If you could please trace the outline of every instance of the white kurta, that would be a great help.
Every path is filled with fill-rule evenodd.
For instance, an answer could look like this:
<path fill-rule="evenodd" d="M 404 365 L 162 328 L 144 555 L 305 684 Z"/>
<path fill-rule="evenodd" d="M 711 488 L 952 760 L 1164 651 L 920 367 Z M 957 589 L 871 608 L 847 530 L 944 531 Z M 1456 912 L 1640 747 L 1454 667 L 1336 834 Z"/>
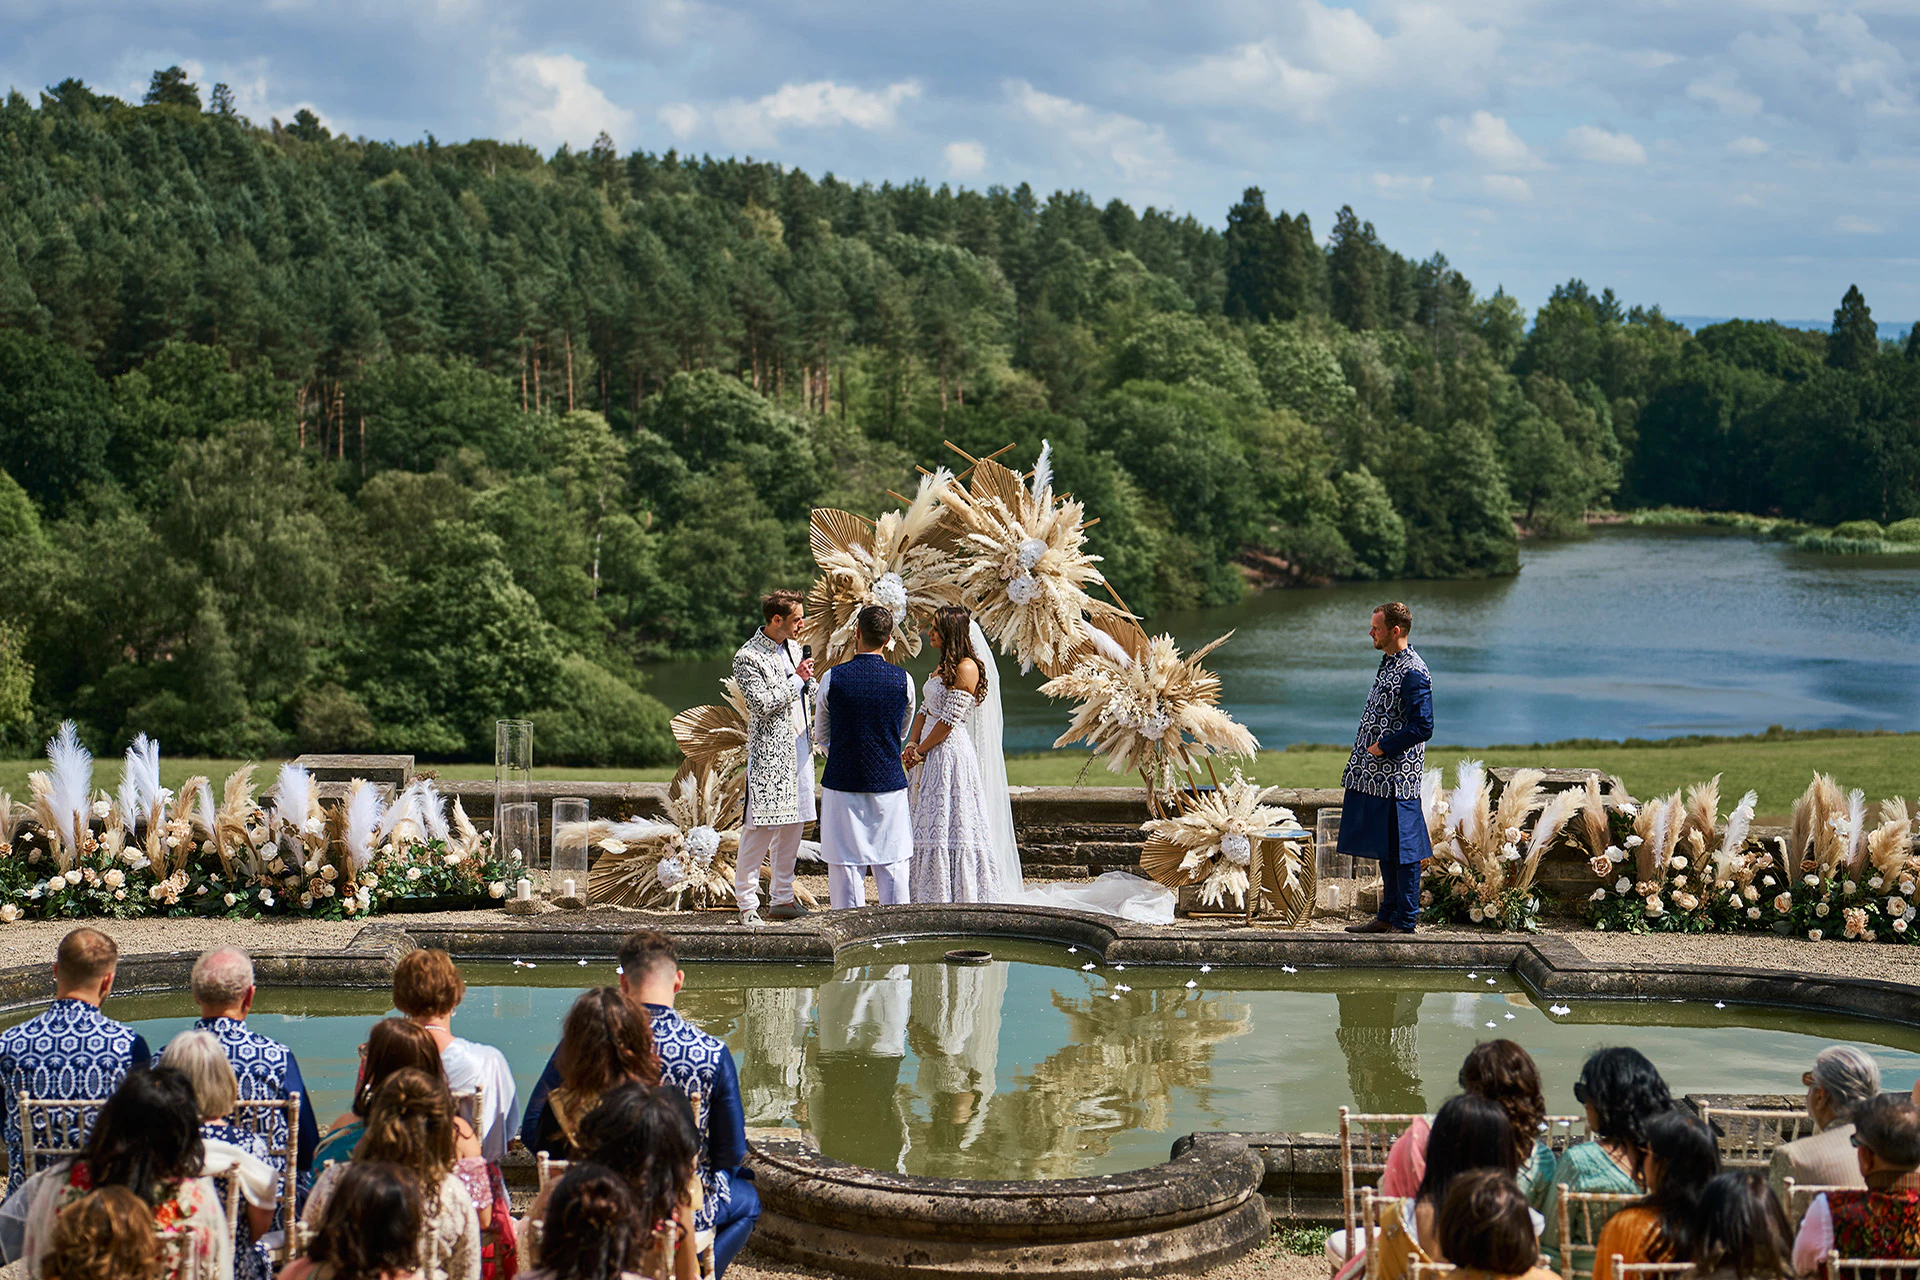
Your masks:
<path fill-rule="evenodd" d="M 912 812 L 908 789 L 876 793 L 845 792 L 823 787 L 819 805 L 820 841 L 824 860 L 830 864 L 853 866 L 886 865 L 911 859 L 913 852 Z M 815 699 L 814 728 L 824 753 L 831 750 L 831 728 L 827 715 L 827 697 L 833 673 L 831 669 L 821 676 Z M 909 681 L 907 711 L 898 732 L 903 741 L 912 720 L 915 698 Z"/>

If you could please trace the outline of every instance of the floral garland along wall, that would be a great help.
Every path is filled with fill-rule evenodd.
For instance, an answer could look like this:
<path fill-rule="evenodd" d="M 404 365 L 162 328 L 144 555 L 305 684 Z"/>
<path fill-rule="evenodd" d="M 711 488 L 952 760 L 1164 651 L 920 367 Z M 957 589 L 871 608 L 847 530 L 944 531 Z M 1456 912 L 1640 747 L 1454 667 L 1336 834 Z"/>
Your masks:
<path fill-rule="evenodd" d="M 1920 855 L 1916 855 L 1913 818 L 1904 797 L 1869 806 L 1861 790 L 1845 792 L 1827 775 L 1816 775 L 1793 808 L 1788 833 L 1760 838 L 1750 833 L 1757 796 L 1750 791 L 1722 817 L 1718 778 L 1643 802 L 1601 798 L 1597 782 L 1583 791 L 1542 794 L 1537 771 L 1519 770 L 1494 801 L 1479 762 L 1462 761 L 1452 790 L 1442 789 L 1439 769 L 1429 771 L 1422 799 L 1436 854 L 1424 867 L 1423 918 L 1437 924 L 1476 924 L 1535 931 L 1549 896 L 1533 884 L 1539 857 L 1553 847 L 1583 853 L 1596 885 L 1578 905 L 1581 917 L 1596 931 L 1701 933 L 1747 931 L 1820 940 L 1908 943 L 1920 940 Z"/>

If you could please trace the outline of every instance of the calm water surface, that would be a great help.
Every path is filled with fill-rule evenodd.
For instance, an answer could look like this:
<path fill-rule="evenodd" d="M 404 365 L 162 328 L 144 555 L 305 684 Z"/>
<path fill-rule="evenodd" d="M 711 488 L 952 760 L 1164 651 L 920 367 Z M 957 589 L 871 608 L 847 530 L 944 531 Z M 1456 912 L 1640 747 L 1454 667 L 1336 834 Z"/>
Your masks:
<path fill-rule="evenodd" d="M 826 1153 L 861 1165 L 933 1176 L 1039 1179 L 1116 1172 L 1161 1162 L 1178 1136 L 1197 1131 L 1332 1130 L 1340 1104 L 1373 1111 L 1429 1112 L 1454 1091 L 1459 1062 L 1477 1040 L 1503 1035 L 1525 1044 L 1540 1064 L 1552 1111 L 1576 1113 L 1570 1086 L 1586 1053 L 1605 1044 L 1632 1044 L 1651 1056 L 1676 1091 L 1800 1092 L 1799 1076 L 1822 1046 L 1842 1039 L 1873 1047 L 1889 1088 L 1907 1089 L 1920 1075 L 1920 1030 L 1847 1019 L 1707 1003 L 1577 1001 L 1565 1017 L 1540 1009 L 1511 977 L 1461 971 L 1199 969 L 1174 967 L 1081 970 L 1090 957 L 1056 945 L 984 942 L 1001 959 L 981 969 L 942 964 L 941 954 L 961 941 L 886 943 L 864 965 L 690 965 L 681 1010 L 734 1049 L 750 1125 L 810 1129 Z M 536 969 L 468 966 L 469 991 L 454 1025 L 462 1035 L 500 1047 L 511 1063 L 524 1100 L 550 1051 L 565 1011 L 581 986 L 616 981 L 611 966 L 541 962 Z M 249 1023 L 294 1047 L 325 1123 L 345 1109 L 368 1021 L 387 1012 L 385 992 L 267 991 Z M 156 1047 L 192 1021 L 181 997 L 115 997 L 108 1012 L 137 1024 Z"/>
<path fill-rule="evenodd" d="M 1820 557 L 1736 534 L 1608 528 L 1578 542 L 1525 545 L 1518 577 L 1491 581 L 1364 584 L 1262 593 L 1228 608 L 1157 615 L 1148 625 L 1171 633 L 1189 650 L 1231 629 L 1237 634 L 1208 664 L 1223 677 L 1225 704 L 1267 745 L 1350 741 L 1376 662 L 1365 633 L 1373 604 L 1404 598 L 1415 613 L 1414 643 L 1434 672 L 1438 741 L 1458 745 L 1764 731 L 1767 726 L 1907 729 L 1920 722 L 1920 557 Z M 1040 679 L 1007 669 L 1007 749 L 1045 750 L 1068 723 L 1066 709 L 1037 696 Z M 654 666 L 651 690 L 676 709 L 716 700 L 725 662 Z"/>

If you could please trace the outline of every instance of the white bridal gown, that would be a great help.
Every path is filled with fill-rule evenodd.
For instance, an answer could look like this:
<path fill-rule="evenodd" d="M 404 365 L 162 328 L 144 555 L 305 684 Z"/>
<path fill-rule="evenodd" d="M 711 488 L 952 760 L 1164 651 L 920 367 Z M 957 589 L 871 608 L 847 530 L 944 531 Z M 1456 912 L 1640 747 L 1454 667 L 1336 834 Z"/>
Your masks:
<path fill-rule="evenodd" d="M 1005 897 L 982 802 L 982 782 L 977 751 L 967 724 L 978 707 L 973 696 L 964 690 L 948 688 L 936 673 L 924 688 L 925 735 L 931 735 L 942 722 L 952 727 L 944 739 L 927 753 L 920 767 L 912 817 L 913 853 L 910 877 L 911 899 L 915 904 L 1001 902 Z"/>
<path fill-rule="evenodd" d="M 1039 883 L 1032 887 L 1026 886 L 1015 837 L 1004 755 L 1004 719 L 1000 698 L 1001 682 L 989 641 L 977 621 L 972 624 L 970 643 L 987 685 L 987 695 L 965 719 L 965 736 L 971 740 L 980 785 L 978 794 L 995 871 L 989 880 L 997 896 L 989 900 L 1013 904 L 1056 907 L 1112 915 L 1142 923 L 1171 924 L 1174 918 L 1174 891 L 1128 872 L 1107 872 L 1087 884 Z M 957 726 L 947 742 L 963 734 Z"/>

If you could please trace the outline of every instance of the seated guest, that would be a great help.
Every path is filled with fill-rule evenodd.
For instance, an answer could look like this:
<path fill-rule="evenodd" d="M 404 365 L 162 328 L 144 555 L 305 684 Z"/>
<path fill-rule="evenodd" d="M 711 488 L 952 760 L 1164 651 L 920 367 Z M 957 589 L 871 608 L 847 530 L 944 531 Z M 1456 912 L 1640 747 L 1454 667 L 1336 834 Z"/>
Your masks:
<path fill-rule="evenodd" d="M 1776 1196 L 1785 1199 L 1788 1178 L 1801 1185 L 1832 1185 L 1857 1188 L 1863 1186 L 1852 1142 L 1854 1111 L 1880 1093 L 1880 1071 L 1874 1057 L 1851 1045 L 1838 1045 L 1823 1049 L 1802 1081 L 1807 1087 L 1807 1108 L 1819 1132 L 1778 1146 L 1771 1161 L 1770 1178 Z"/>
<path fill-rule="evenodd" d="M 160 1267 L 160 1245 L 149 1206 L 125 1186 L 110 1186 L 83 1195 L 64 1211 L 55 1224 L 52 1247 L 44 1261 L 43 1274 L 49 1280 L 151 1280 Z"/>
<path fill-rule="evenodd" d="M 697 1259 L 691 1276 L 677 1275 L 669 1266 L 676 1227 L 675 1221 L 648 1222 L 626 1181 L 606 1167 L 590 1163 L 575 1164 L 552 1189 L 541 1224 L 541 1264 L 525 1280 L 623 1280 L 643 1276 L 651 1280 L 698 1280 Z"/>
<path fill-rule="evenodd" d="M 315 1160 L 318 1165 L 347 1162 L 365 1130 L 365 1121 L 372 1096 L 390 1075 L 404 1069 L 419 1069 L 434 1078 L 444 1080 L 440 1055 L 431 1033 L 404 1019 L 383 1018 L 374 1024 L 362 1049 L 361 1070 L 349 1113 L 335 1120 L 317 1146 Z M 471 1154 L 480 1152 L 475 1140 Z"/>
<path fill-rule="evenodd" d="M 696 1220 L 701 1233 L 712 1232 L 716 1277 L 721 1275 L 749 1238 L 760 1212 L 759 1200 L 746 1163 L 745 1119 L 736 1065 L 726 1043 L 690 1024 L 673 1006 L 685 982 L 671 938 L 652 929 L 629 934 L 619 947 L 620 992 L 641 1002 L 650 1014 L 652 1042 L 662 1081 L 700 1099 L 697 1117 L 701 1139 L 702 1202 Z M 560 1080 L 555 1061 L 550 1060 L 532 1095 L 521 1137 L 530 1149 L 538 1149 L 538 1116 L 546 1095 Z"/>
<path fill-rule="evenodd" d="M 1439 1213 L 1436 1226 L 1438 1250 L 1455 1268 L 1452 1280 L 1556 1280 L 1556 1274 L 1538 1266 L 1538 1238 L 1533 1214 L 1524 1194 L 1512 1177 L 1494 1168 L 1467 1170 L 1452 1181 Z"/>
<path fill-rule="evenodd" d="M 1556 1160 L 1551 1146 L 1539 1136 L 1548 1114 L 1536 1064 L 1524 1048 L 1511 1040 L 1499 1039 L 1478 1043 L 1463 1062 L 1457 1079 L 1461 1091 L 1485 1097 L 1502 1105 L 1510 1116 L 1519 1162 L 1515 1178 L 1533 1206 L 1544 1203 Z M 1382 1195 L 1406 1197 L 1415 1193 L 1423 1175 L 1430 1124 L 1420 1118 L 1393 1142 L 1379 1188 Z"/>
<path fill-rule="evenodd" d="M 26 1274 L 36 1280 L 46 1274 L 45 1261 L 55 1248 L 59 1219 L 90 1192 L 107 1187 L 125 1187 L 149 1207 L 149 1224 L 184 1231 L 201 1275 L 233 1280 L 232 1238 L 216 1188 L 202 1173 L 203 1150 L 197 1106 L 187 1079 L 175 1069 L 158 1067 L 132 1071 L 103 1106 L 82 1151 L 41 1184 L 26 1217 L 24 1243 Z M 179 1259 L 167 1276 L 183 1275 L 185 1259 Z"/>
<path fill-rule="evenodd" d="M 235 1224 L 235 1273 L 238 1280 L 270 1280 L 271 1272 L 265 1254 L 254 1245 L 272 1229 L 280 1191 L 280 1174 L 269 1161 L 264 1137 L 228 1123 L 237 1099 L 237 1082 L 222 1046 L 209 1032 L 194 1030 L 178 1034 L 161 1053 L 159 1064 L 180 1071 L 192 1089 L 201 1120 L 199 1128 L 204 1150 L 202 1171 L 211 1178 L 233 1177 L 238 1180 L 246 1211 Z"/>
<path fill-rule="evenodd" d="M 246 952 L 236 947 L 222 947 L 202 954 L 194 965 L 190 980 L 192 993 L 201 1015 L 194 1028 L 212 1034 L 220 1041 L 236 1078 L 239 1098 L 248 1101 L 283 1101 L 296 1092 L 301 1095 L 295 1159 L 303 1191 L 308 1182 L 319 1134 L 310 1094 L 291 1049 L 251 1029 L 245 1024 L 257 992 L 253 964 Z M 284 1120 L 276 1115 L 270 1123 L 268 1137 L 275 1148 L 287 1146 Z"/>
<path fill-rule="evenodd" d="M 486 1159 L 497 1161 L 504 1155 L 513 1130 L 517 1100 L 514 1079 L 503 1052 L 453 1035 L 449 1024 L 465 993 L 464 979 L 446 951 L 425 948 L 409 953 L 397 964 L 393 980 L 394 1007 L 432 1035 L 439 1050 L 448 1087 L 456 1096 L 481 1090 L 484 1114 L 472 1118 Z"/>
<path fill-rule="evenodd" d="M 415 1275 L 419 1264 L 424 1199 L 414 1173 L 401 1165 L 376 1161 L 356 1161 L 346 1168 L 333 1187 L 327 1212 L 320 1218 L 306 1252 L 280 1271 L 280 1280 L 354 1280 L 363 1276 L 387 1280 Z"/>
<path fill-rule="evenodd" d="M 1782 1206 L 1765 1179 L 1758 1171 L 1728 1170 L 1713 1178 L 1701 1194 L 1694 1259 L 1699 1280 L 1790 1280 L 1794 1275 L 1792 1260 L 1792 1233 Z"/>
<path fill-rule="evenodd" d="M 1562 1244 L 1558 1237 L 1558 1187 L 1564 1183 L 1570 1192 L 1640 1194 L 1644 1189 L 1637 1179 L 1645 1148 L 1645 1126 L 1651 1117 L 1672 1108 L 1673 1100 L 1665 1082 L 1651 1062 L 1636 1049 L 1602 1048 L 1588 1057 L 1573 1088 L 1575 1099 L 1584 1106 L 1592 1141 L 1570 1144 L 1558 1157 L 1547 1199 L 1541 1208 L 1546 1222 L 1541 1247 L 1550 1269 L 1560 1269 Z M 1573 1244 L 1593 1243 L 1579 1220 L 1572 1223 Z"/>
<path fill-rule="evenodd" d="M 1920 1259 L 1920 1111 L 1907 1096 L 1883 1093 L 1856 1109 L 1852 1139 L 1865 1189 L 1825 1193 L 1812 1201 L 1793 1246 L 1793 1264 L 1804 1275 L 1822 1266 L 1831 1250 L 1845 1258 Z"/>
<path fill-rule="evenodd" d="M 99 1010 L 114 984 L 118 955 L 117 945 L 104 932 L 83 926 L 66 934 L 59 946 L 54 967 L 55 1001 L 45 1012 L 0 1033 L 0 1101 L 9 1166 L 8 1195 L 18 1189 L 25 1176 L 21 1138 L 19 1100 L 22 1095 L 48 1099 L 101 1100 L 113 1093 L 132 1067 L 146 1064 L 151 1056 L 145 1040 L 130 1028 L 106 1017 Z"/>
<path fill-rule="evenodd" d="M 1629 1264 L 1694 1260 L 1698 1242 L 1699 1198 L 1708 1182 L 1721 1171 L 1718 1144 L 1710 1127 L 1685 1108 L 1675 1107 L 1648 1118 L 1639 1176 L 1648 1194 L 1609 1217 L 1598 1238 L 1596 1272 L 1606 1272 L 1616 1254 Z"/>
<path fill-rule="evenodd" d="M 699 1266 L 694 1222 L 700 1185 L 694 1173 L 700 1138 L 687 1098 L 674 1086 L 627 1083 L 610 1090 L 581 1126 L 582 1161 L 610 1170 L 625 1181 L 640 1211 L 640 1221 L 653 1224 L 656 1242 L 671 1240 L 673 1258 L 656 1249 L 647 1274 L 670 1275 L 676 1280 L 697 1280 Z M 529 1218 L 544 1218 L 548 1192 L 535 1201 Z M 665 1235 L 666 1224 L 677 1224 L 677 1235 Z"/>
<path fill-rule="evenodd" d="M 1510 1119 L 1502 1106 L 1475 1094 L 1460 1094 L 1446 1101 L 1433 1122 L 1423 1179 L 1414 1196 L 1376 1201 L 1376 1280 L 1399 1280 L 1412 1274 L 1413 1264 L 1452 1260 L 1441 1254 L 1436 1220 L 1453 1182 L 1460 1176 L 1474 1169 L 1493 1169 L 1509 1180 L 1517 1160 Z M 1341 1280 L 1358 1276 L 1367 1262 L 1364 1245 L 1340 1272 Z"/>
<path fill-rule="evenodd" d="M 577 1138 L 580 1124 L 608 1090 L 625 1082 L 659 1084 L 659 1065 L 653 1051 L 649 1020 L 643 1007 L 627 999 L 617 988 L 605 987 L 582 993 L 566 1017 L 554 1058 L 560 1082 L 547 1092 L 539 1110 L 532 1149 L 562 1159 L 578 1158 Z"/>
<path fill-rule="evenodd" d="M 456 1174 L 455 1119 L 451 1097 L 442 1080 L 416 1068 L 398 1070 L 381 1083 L 370 1103 L 365 1133 L 354 1152 L 354 1163 L 382 1162 L 400 1165 L 412 1173 L 420 1185 L 423 1205 L 418 1239 L 421 1280 L 478 1280 L 481 1269 L 481 1224 L 469 1180 Z M 332 1165 L 317 1175 L 301 1219 L 312 1228 L 327 1220 L 329 1201 L 349 1166 Z"/>

